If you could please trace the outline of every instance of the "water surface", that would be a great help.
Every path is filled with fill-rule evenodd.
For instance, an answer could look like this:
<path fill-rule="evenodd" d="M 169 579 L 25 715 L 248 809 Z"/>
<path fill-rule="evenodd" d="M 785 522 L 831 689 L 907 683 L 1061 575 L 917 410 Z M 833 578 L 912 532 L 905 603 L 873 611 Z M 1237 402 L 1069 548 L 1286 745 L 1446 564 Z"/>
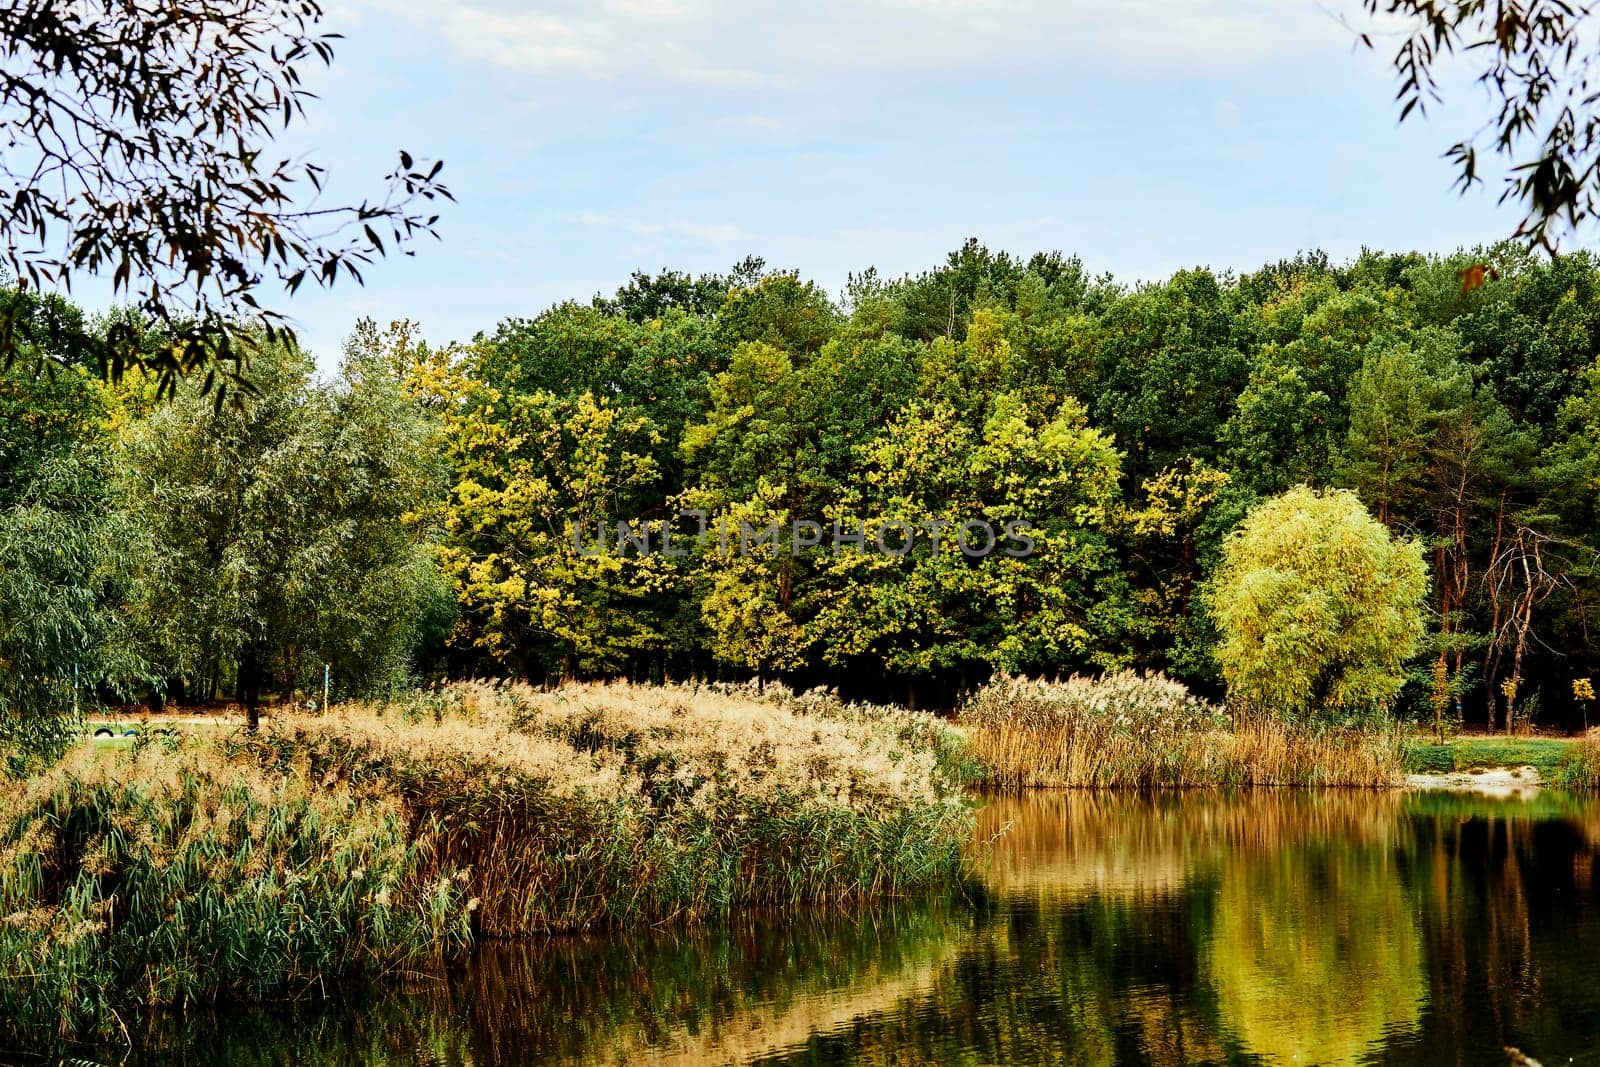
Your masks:
<path fill-rule="evenodd" d="M 296 1009 L 253 1009 L 185 1020 L 139 1061 L 238 1064 L 598 1064 L 653 1063 L 1094 1064 L 1117 1063 L 1505 1064 L 1508 1044 L 1550 1064 L 1600 1064 L 1600 905 L 1592 872 L 1600 833 L 1600 805 L 1550 794 L 1513 802 L 1440 795 L 1272 792 L 1232 796 L 1201 794 L 1149 798 L 1072 793 L 992 800 L 980 812 L 973 888 L 938 900 L 851 912 L 749 916 L 714 928 L 623 933 L 485 948 L 448 980 L 415 979 L 411 988 Z"/>

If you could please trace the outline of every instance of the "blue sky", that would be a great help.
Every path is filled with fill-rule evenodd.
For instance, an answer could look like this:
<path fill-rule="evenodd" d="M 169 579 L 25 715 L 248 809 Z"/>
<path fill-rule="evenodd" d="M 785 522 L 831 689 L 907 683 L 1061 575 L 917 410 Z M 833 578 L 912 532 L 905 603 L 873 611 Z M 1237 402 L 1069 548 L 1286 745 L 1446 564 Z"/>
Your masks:
<path fill-rule="evenodd" d="M 1457 197 L 1441 150 L 1483 118 L 1481 100 L 1467 92 L 1462 109 L 1398 127 L 1385 55 L 1359 52 L 1338 13 L 1359 11 L 1355 0 L 861 0 L 804 5 L 643 0 L 517 4 L 482 1 L 346 0 L 330 8 L 329 27 L 345 34 L 333 68 L 315 79 L 321 98 L 292 143 L 332 169 L 331 197 L 376 191 L 398 148 L 446 161 L 445 174 L 459 201 L 444 211 L 441 240 L 371 269 L 364 289 L 346 284 L 280 301 L 326 368 L 356 317 L 415 319 L 433 342 L 467 338 L 509 316 L 532 316 L 556 301 L 612 290 L 634 269 L 722 270 L 751 252 L 838 291 L 848 272 L 874 265 L 887 276 L 931 267 L 969 235 L 1018 253 L 1057 248 L 1128 281 L 1157 278 L 1188 265 L 1240 270 L 1317 246 L 1342 259 L 1366 247 L 1447 251 L 1509 234 L 1517 215 L 1496 205 L 1494 187 Z"/>

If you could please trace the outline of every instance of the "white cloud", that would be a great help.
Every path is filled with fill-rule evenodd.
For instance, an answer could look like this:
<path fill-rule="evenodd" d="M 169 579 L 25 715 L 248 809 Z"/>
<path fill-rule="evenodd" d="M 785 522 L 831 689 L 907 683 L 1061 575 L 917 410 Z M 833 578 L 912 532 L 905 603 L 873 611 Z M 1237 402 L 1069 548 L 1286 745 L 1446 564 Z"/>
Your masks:
<path fill-rule="evenodd" d="M 790 125 L 789 121 L 775 115 L 755 114 L 727 116 L 717 120 L 717 125 L 724 128 L 750 130 L 771 133 L 781 132 Z"/>
<path fill-rule="evenodd" d="M 501 67 L 544 71 L 591 70 L 599 66 L 604 57 L 596 48 L 593 36 L 581 27 L 561 18 L 532 11 L 506 12 L 463 3 L 443 5 L 435 10 L 445 13 L 445 34 L 456 47 L 472 58 L 485 60 Z"/>
<path fill-rule="evenodd" d="M 1202 70 L 1350 44 L 1354 34 L 1336 20 L 1341 11 L 1360 21 L 1356 0 L 826 0 L 808 7 L 764 0 L 742 3 L 731 0 L 542 0 L 534 5 L 495 0 L 361 0 L 438 34 L 466 58 L 534 76 L 671 81 L 722 87 L 804 86 L 830 75 L 866 72 L 1008 71 L 1087 61 Z"/>
<path fill-rule="evenodd" d="M 613 229 L 633 237 L 646 239 L 679 238 L 706 244 L 726 244 L 742 240 L 743 233 L 738 226 L 730 224 L 706 224 L 684 221 L 671 221 L 644 223 L 609 214 L 594 212 L 579 212 L 570 216 L 570 220 L 585 226 Z"/>

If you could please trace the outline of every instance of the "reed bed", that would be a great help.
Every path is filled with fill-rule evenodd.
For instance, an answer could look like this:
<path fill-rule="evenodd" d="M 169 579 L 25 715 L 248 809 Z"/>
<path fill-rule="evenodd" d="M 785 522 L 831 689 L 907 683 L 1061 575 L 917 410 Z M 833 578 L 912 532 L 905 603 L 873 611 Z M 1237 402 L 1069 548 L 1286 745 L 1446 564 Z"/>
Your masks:
<path fill-rule="evenodd" d="M 902 894 L 954 875 L 972 821 L 951 732 L 936 721 L 891 709 L 844 704 L 822 693 L 799 697 L 782 690 L 604 685 L 540 692 L 525 686 L 467 682 L 397 705 L 348 707 L 239 746 L 262 770 L 283 771 L 304 760 L 308 776 L 399 800 L 420 836 L 430 839 L 433 877 L 465 871 L 479 933 L 496 938 L 639 920 L 697 919 L 738 907 L 837 902 Z"/>
<path fill-rule="evenodd" d="M 1124 672 L 1099 679 L 1076 677 L 1057 683 L 1005 678 L 985 686 L 964 705 L 958 719 L 985 787 L 1001 790 L 1036 788 L 1163 788 L 1273 786 L 1389 787 L 1403 783 L 1402 744 L 1397 734 L 1380 730 L 1324 730 L 1260 720 L 1233 725 L 1224 710 L 1190 694 L 1182 685 L 1159 675 Z"/>
<path fill-rule="evenodd" d="M 84 749 L 0 801 L 0 1037 L 9 1047 L 121 1028 L 129 1012 L 158 1005 L 291 997 L 338 975 L 379 973 L 467 942 L 466 900 L 459 880 L 421 878 L 428 844 L 411 839 L 403 811 L 390 800 L 359 796 L 345 787 L 321 787 L 298 776 L 268 778 L 203 747 L 175 754 L 147 749 L 105 760 Z"/>
<path fill-rule="evenodd" d="M 518 685 L 467 683 L 414 696 L 398 704 L 346 706 L 326 715 L 281 718 L 264 731 L 119 752 L 82 748 L 0 800 L 0 1042 L 115 1033 L 129 1013 L 160 1006 L 293 997 L 342 979 L 408 968 L 454 953 L 478 937 L 508 937 L 620 923 L 697 919 L 744 907 L 828 903 L 898 896 L 957 876 L 972 823 L 958 736 L 937 721 L 892 709 L 844 704 L 829 695 L 720 688 L 573 687 L 546 694 Z"/>

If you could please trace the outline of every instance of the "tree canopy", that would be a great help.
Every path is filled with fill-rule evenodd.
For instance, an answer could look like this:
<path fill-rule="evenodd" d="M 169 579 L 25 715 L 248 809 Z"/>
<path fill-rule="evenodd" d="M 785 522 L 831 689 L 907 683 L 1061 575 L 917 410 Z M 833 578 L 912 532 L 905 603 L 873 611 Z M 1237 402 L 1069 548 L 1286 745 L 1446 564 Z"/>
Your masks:
<path fill-rule="evenodd" d="M 192 381 L 158 404 L 154 374 L 105 384 L 67 343 L 53 351 L 54 375 L 16 365 L 0 382 L 0 696 L 17 715 L 81 701 L 306 692 L 327 662 L 345 692 L 370 692 L 423 676 L 781 678 L 937 705 L 994 673 L 1162 669 L 1201 691 L 1294 714 L 1353 717 L 1379 706 L 1445 723 L 1581 722 L 1574 686 L 1596 671 L 1591 636 L 1600 619 L 1600 265 L 1587 253 L 1546 259 L 1513 244 L 1445 257 L 1370 252 L 1344 265 L 1310 253 L 1237 276 L 1197 268 L 1133 288 L 1090 277 L 1067 256 L 1005 256 L 970 242 L 933 270 L 896 279 L 858 273 L 840 302 L 798 275 L 749 261 L 719 275 L 637 274 L 617 293 L 508 319 L 465 344 L 428 347 L 412 325 L 357 325 L 340 374 L 319 380 L 304 352 L 262 340 L 256 394 L 219 412 Z M 9 292 L 30 345 L 52 345 L 51 320 L 88 332 L 114 327 L 62 301 Z M 1460 270 L 1492 262 L 1496 276 L 1463 291 Z M 1250 612 L 1255 660 L 1238 640 Z"/>
<path fill-rule="evenodd" d="M 1240 706 L 1290 719 L 1325 718 L 1370 719 L 1386 710 L 1405 681 L 1405 663 L 1416 651 L 1423 633 L 1423 604 L 1428 588 L 1420 543 L 1394 539 L 1386 527 L 1371 518 L 1355 493 L 1337 489 L 1320 493 L 1300 485 L 1255 507 L 1224 545 L 1222 560 L 1208 597 L 1221 637 L 1216 653 L 1230 692 Z"/>

